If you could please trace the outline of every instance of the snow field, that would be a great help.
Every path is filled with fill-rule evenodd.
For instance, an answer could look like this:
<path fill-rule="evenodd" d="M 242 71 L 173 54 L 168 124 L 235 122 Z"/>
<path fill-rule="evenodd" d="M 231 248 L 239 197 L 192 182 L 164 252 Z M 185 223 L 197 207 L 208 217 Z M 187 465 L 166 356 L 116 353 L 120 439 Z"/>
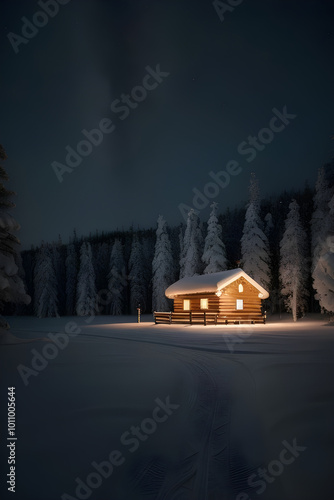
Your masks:
<path fill-rule="evenodd" d="M 15 385 L 17 394 L 18 463 L 17 488 L 19 500 L 59 499 L 66 493 L 71 498 L 105 499 L 181 498 L 186 499 L 250 499 L 291 500 L 325 498 L 331 490 L 330 460 L 333 440 L 332 417 L 334 406 L 333 326 L 326 326 L 323 318 L 298 322 L 286 321 L 257 325 L 200 326 L 154 325 L 147 315 L 139 325 L 130 317 L 111 318 L 99 316 L 89 325 L 84 318 L 57 318 L 40 320 L 19 317 L 12 319 L 12 333 L 22 337 L 48 337 L 48 333 L 62 333 L 68 321 L 75 320 L 81 329 L 46 367 L 25 386 L 17 370 L 19 363 L 30 367 L 33 349 L 42 354 L 46 341 L 5 347 L 1 350 L 2 386 Z M 152 424 L 157 398 L 164 403 L 169 396 L 171 404 L 180 405 L 164 422 Z M 113 450 L 118 450 L 125 460 L 106 478 L 92 465 L 108 461 Z M 283 454 L 284 443 L 307 448 L 282 470 L 276 461 L 291 459 L 291 452 Z M 225 336 L 242 340 L 233 344 L 233 352 L 229 348 Z M 129 432 L 123 440 L 135 440 L 126 445 L 120 439 Z M 90 476 L 94 471 L 102 477 Z"/>

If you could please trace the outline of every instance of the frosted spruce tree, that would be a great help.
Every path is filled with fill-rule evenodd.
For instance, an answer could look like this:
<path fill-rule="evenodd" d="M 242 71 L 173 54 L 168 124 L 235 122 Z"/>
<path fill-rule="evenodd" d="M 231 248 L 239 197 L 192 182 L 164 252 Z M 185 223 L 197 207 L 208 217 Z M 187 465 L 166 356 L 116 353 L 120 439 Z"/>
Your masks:
<path fill-rule="evenodd" d="M 202 255 L 202 260 L 206 266 L 204 270 L 204 274 L 213 273 L 226 270 L 227 266 L 226 251 L 225 246 L 222 240 L 222 226 L 218 223 L 217 210 L 219 205 L 215 202 L 211 204 L 211 211 L 207 227 L 207 234 L 205 239 L 203 257 Z"/>
<path fill-rule="evenodd" d="M 314 203 L 314 209 L 311 221 L 311 239 L 312 261 L 312 269 L 314 269 L 316 265 L 326 238 L 326 234 L 329 229 L 327 226 L 327 218 L 329 211 L 328 203 L 329 203 L 334 193 L 334 184 L 330 180 L 334 175 L 334 167 L 333 162 L 321 167 L 318 171 L 318 175 L 315 188 L 315 194 L 313 199 Z"/>
<path fill-rule="evenodd" d="M 78 275 L 77 292 L 76 312 L 78 316 L 91 316 L 97 313 L 97 298 L 95 282 L 95 274 L 92 261 L 92 252 L 90 243 L 83 242 L 81 246 L 80 253 L 80 266 Z"/>
<path fill-rule="evenodd" d="M 30 304 L 30 298 L 27 294 L 22 280 L 18 274 L 17 256 L 18 250 L 17 248 L 20 242 L 14 233 L 19 230 L 20 226 L 8 212 L 8 211 L 16 206 L 10 199 L 15 193 L 9 190 L 4 186 L 4 182 L 9 180 L 6 171 L 0 163 L 0 335 L 5 338 L 4 330 L 9 328 L 8 323 L 2 318 L 1 313 L 6 302 L 17 303 Z M 0 147 L 0 161 L 6 160 L 7 156 L 1 144 Z"/>
<path fill-rule="evenodd" d="M 281 292 L 283 296 L 287 310 L 292 313 L 293 321 L 297 321 L 297 317 L 302 315 L 306 312 L 308 294 L 307 285 L 309 274 L 309 269 L 307 255 L 307 236 L 306 232 L 302 226 L 300 218 L 299 206 L 294 199 L 289 206 L 289 211 L 285 223 L 285 229 L 283 237 L 280 243 L 280 264 L 279 271 L 281 286 Z"/>
<path fill-rule="evenodd" d="M 193 276 L 201 273 L 203 267 L 201 259 L 202 251 L 202 235 L 198 216 L 195 213 L 193 209 L 191 209 L 188 214 L 186 227 L 184 235 L 182 253 L 180 259 L 180 278 Z"/>
<path fill-rule="evenodd" d="M 313 272 L 313 285 L 316 292 L 315 298 L 318 300 L 322 310 L 322 312 L 328 312 L 333 320 L 334 315 L 334 194 L 329 203 L 329 211 L 324 224 L 327 229 L 327 233 L 325 238 L 320 247 L 317 263 Z"/>
<path fill-rule="evenodd" d="M 129 275 L 130 297 L 130 305 L 131 313 L 135 314 L 139 305 L 143 311 L 146 307 L 146 293 L 144 273 L 144 262 L 142 246 L 136 233 L 133 238 L 130 257 L 129 260 Z"/>
<path fill-rule="evenodd" d="M 109 314 L 116 315 L 120 315 L 124 313 L 125 303 L 125 295 L 128 283 L 127 281 L 125 261 L 123 254 L 123 247 L 120 240 L 116 239 L 113 245 L 110 257 L 108 279 L 109 300 L 108 309 Z"/>
<path fill-rule="evenodd" d="M 53 260 L 54 255 L 53 248 L 49 245 L 43 243 L 37 255 L 36 264 L 34 274 L 34 305 L 35 313 L 39 318 L 52 317 L 58 317 L 58 291 L 57 280 Z"/>
<path fill-rule="evenodd" d="M 250 200 L 246 212 L 242 238 L 241 239 L 242 265 L 243 270 L 268 291 L 271 279 L 270 272 L 270 266 L 269 245 L 268 240 L 263 230 L 263 225 L 259 215 L 260 207 L 260 202 L 258 184 L 253 175 L 250 185 Z"/>
<path fill-rule="evenodd" d="M 78 274 L 78 262 L 76 250 L 75 245 L 72 243 L 67 246 L 67 254 L 65 263 L 66 271 L 66 315 L 75 315 L 76 299 L 77 276 Z"/>
<path fill-rule="evenodd" d="M 174 265 L 172 256 L 171 245 L 167 230 L 167 224 L 163 217 L 160 215 L 157 222 L 156 238 L 155 251 L 152 263 L 153 284 L 152 297 L 152 306 L 154 311 L 170 311 L 170 304 L 165 294 L 166 289 L 174 280 Z"/>

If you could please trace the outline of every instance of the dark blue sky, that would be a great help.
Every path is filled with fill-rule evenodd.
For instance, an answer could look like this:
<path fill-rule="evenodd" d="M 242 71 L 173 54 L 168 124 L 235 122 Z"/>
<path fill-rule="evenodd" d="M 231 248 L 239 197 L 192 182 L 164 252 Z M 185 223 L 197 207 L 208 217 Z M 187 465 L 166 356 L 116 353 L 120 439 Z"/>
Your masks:
<path fill-rule="evenodd" d="M 211 1 L 176 0 L 88 1 L 71 0 L 52 18 L 26 43 L 19 43 L 16 54 L 7 35 L 11 32 L 22 36 L 23 17 L 43 23 L 43 17 L 34 16 L 41 8 L 37 2 L 2 0 L 0 5 L 1 49 L 1 110 L 0 139 L 9 157 L 5 165 L 11 179 L 10 186 L 17 192 L 15 216 L 21 224 L 20 238 L 24 248 L 57 238 L 60 233 L 65 242 L 75 226 L 79 234 L 131 226 L 150 227 L 161 213 L 171 225 L 182 221 L 179 204 L 192 205 L 193 187 L 202 191 L 211 179 L 208 173 L 224 170 L 229 160 L 237 160 L 242 169 L 215 198 L 221 209 L 245 203 L 250 171 L 259 177 L 262 195 L 275 194 L 284 189 L 303 187 L 306 180 L 314 183 L 318 166 L 334 156 L 333 97 L 333 7 L 330 1 L 269 1 L 245 0 L 221 21 Z M 103 118 L 111 119 L 116 130 L 103 136 L 103 141 L 70 173 L 65 173 L 60 184 L 51 165 L 55 161 L 65 164 L 66 146 L 74 148 L 85 138 L 81 131 L 96 128 Z M 138 104 L 125 119 L 110 109 L 111 103 L 142 83 L 148 67 L 157 68 L 170 74 Z M 238 145 L 268 126 L 273 115 L 272 108 L 282 111 L 284 106 L 296 117 L 247 163 L 249 156 L 238 153 Z M 209 213 L 206 208 L 200 214 L 204 220 Z"/>

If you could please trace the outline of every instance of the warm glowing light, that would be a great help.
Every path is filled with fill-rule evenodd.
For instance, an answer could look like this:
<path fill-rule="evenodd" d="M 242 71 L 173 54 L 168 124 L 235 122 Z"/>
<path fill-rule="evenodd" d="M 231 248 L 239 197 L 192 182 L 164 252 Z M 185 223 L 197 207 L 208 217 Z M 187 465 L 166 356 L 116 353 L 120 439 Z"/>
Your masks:
<path fill-rule="evenodd" d="M 263 296 L 262 292 L 261 294 L 260 292 L 258 295 L 259 298 L 262 298 Z"/>
<path fill-rule="evenodd" d="M 188 310 L 189 312 L 190 308 L 190 301 L 189 299 L 185 299 L 184 301 L 183 299 L 183 308 L 184 310 Z"/>
<path fill-rule="evenodd" d="M 243 285 L 241 284 L 239 284 L 238 290 L 239 288 L 239 293 L 243 292 Z"/>
<path fill-rule="evenodd" d="M 241 299 L 237 299 L 236 302 L 236 309 L 239 310 L 243 310 L 243 300 Z"/>
<path fill-rule="evenodd" d="M 208 300 L 207 298 L 203 298 L 201 299 L 200 300 L 200 308 L 203 309 L 208 309 Z"/>
<path fill-rule="evenodd" d="M 216 294 L 216 296 L 220 297 L 222 294 L 222 292 L 221 291 L 217 291 Z"/>

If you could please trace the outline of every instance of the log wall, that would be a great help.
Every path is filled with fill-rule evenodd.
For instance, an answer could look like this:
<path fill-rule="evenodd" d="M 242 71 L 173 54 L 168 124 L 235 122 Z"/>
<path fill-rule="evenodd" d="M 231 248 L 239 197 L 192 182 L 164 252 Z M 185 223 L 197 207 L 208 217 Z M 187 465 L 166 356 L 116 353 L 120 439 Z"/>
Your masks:
<path fill-rule="evenodd" d="M 219 300 L 219 310 L 220 316 L 231 318 L 247 318 L 251 316 L 255 318 L 261 316 L 261 298 L 258 297 L 259 291 L 255 287 L 242 277 L 232 283 L 222 290 L 222 294 Z M 236 299 L 243 299 L 243 310 L 236 310 Z M 239 284 L 242 284 L 243 288 L 243 292 L 239 292 Z"/>

